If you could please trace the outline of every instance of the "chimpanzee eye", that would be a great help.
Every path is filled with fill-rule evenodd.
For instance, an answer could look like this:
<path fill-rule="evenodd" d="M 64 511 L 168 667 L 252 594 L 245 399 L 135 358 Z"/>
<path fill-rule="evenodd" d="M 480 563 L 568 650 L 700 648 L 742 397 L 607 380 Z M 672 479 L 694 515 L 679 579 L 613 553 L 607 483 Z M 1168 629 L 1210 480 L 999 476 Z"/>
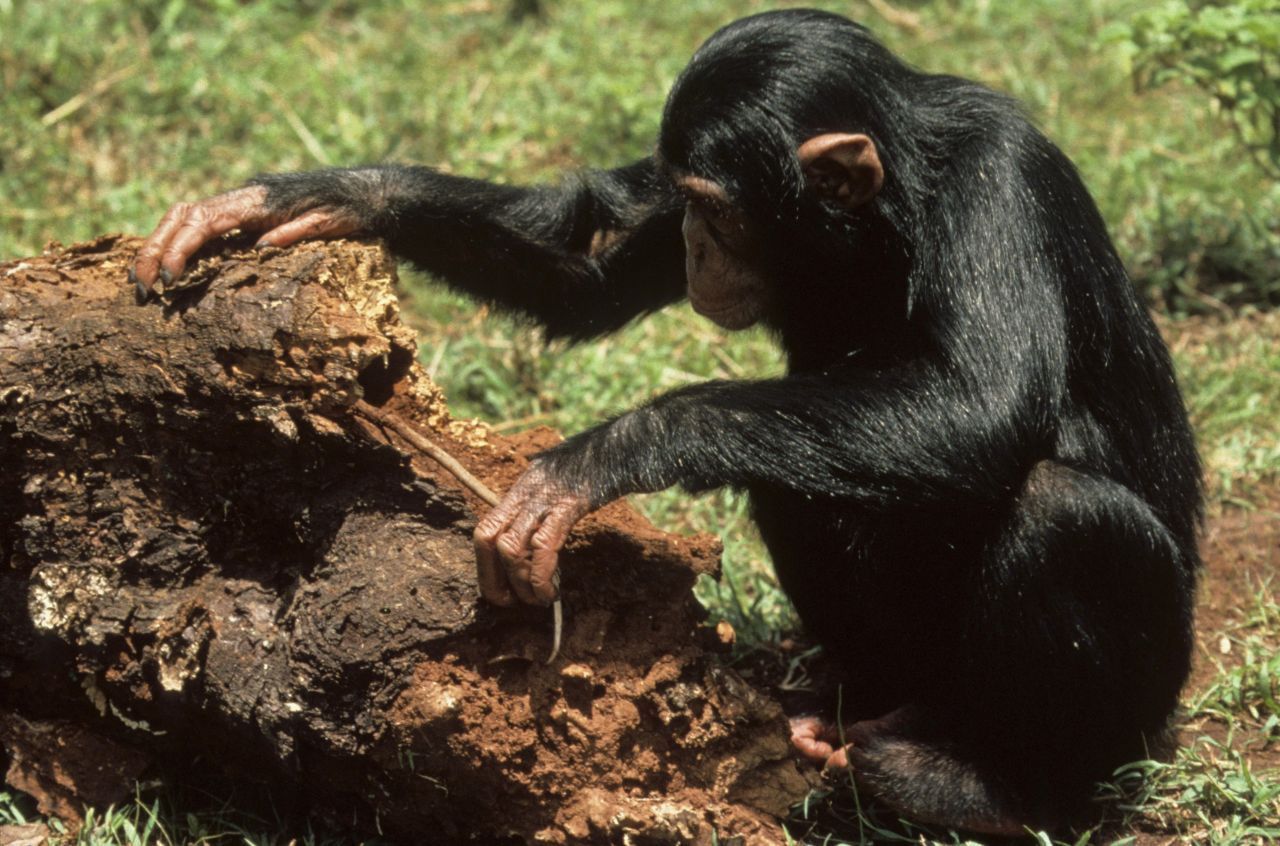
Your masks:
<path fill-rule="evenodd" d="M 727 208 L 722 204 L 699 197 L 690 201 L 690 205 L 697 211 L 706 224 L 709 231 L 716 236 L 723 236 L 731 234 L 735 228 L 729 217 Z"/>
<path fill-rule="evenodd" d="M 732 228 L 726 220 L 713 214 L 708 213 L 704 213 L 703 218 L 705 222 L 707 231 L 712 240 L 719 245 L 724 246 L 724 239 L 732 234 Z"/>

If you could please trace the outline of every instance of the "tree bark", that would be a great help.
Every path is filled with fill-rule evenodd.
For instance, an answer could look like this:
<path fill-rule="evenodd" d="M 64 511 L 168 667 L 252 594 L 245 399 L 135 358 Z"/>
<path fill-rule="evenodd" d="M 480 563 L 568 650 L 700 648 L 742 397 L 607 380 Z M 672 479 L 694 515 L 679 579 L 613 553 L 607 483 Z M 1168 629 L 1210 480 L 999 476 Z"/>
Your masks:
<path fill-rule="evenodd" d="M 564 558 L 565 640 L 552 665 L 549 609 L 496 610 L 477 601 L 470 536 L 481 503 L 455 479 L 402 438 L 351 412 L 360 397 L 415 428 L 500 492 L 519 474 L 528 453 L 555 440 L 546 431 L 511 440 L 450 417 L 442 395 L 416 364 L 416 339 L 399 320 L 392 262 L 379 244 L 314 242 L 289 250 L 210 252 L 177 290 L 140 307 L 124 275 L 139 242 L 111 236 L 0 266 L 0 737 L 9 759 L 8 781 L 35 794 L 50 813 L 74 814 L 80 801 L 108 802 L 157 756 L 193 747 L 224 766 L 299 785 L 319 805 L 413 842 L 509 837 L 515 842 L 708 843 L 737 835 L 749 844 L 781 840 L 775 820 L 808 786 L 788 754 L 785 721 L 777 703 L 746 685 L 703 647 L 693 581 L 718 569 L 718 544 L 710 537 L 681 538 L 656 531 L 625 505 L 612 505 L 585 521 Z"/>

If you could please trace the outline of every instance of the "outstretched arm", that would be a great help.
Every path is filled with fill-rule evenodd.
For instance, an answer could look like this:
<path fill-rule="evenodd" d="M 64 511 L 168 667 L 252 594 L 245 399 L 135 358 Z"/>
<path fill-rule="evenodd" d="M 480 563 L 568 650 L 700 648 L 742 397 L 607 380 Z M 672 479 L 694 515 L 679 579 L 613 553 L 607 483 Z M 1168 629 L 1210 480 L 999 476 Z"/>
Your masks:
<path fill-rule="evenodd" d="M 207 242 L 233 229 L 261 233 L 259 245 L 285 246 L 303 239 L 365 234 L 386 238 L 393 251 L 466 292 L 500 306 L 524 312 L 545 325 L 550 335 L 586 338 L 619 328 L 632 318 L 680 298 L 684 292 L 684 249 L 680 232 L 682 201 L 648 158 L 616 170 L 586 174 L 559 188 L 529 188 L 498 185 L 418 167 L 390 165 L 262 176 L 244 188 L 196 203 L 174 205 L 141 249 L 131 275 L 144 295 L 159 277 L 167 281 L 180 276 L 192 255 Z"/>
<path fill-rule="evenodd" d="M 476 544 L 481 590 L 494 603 L 547 602 L 555 597 L 553 578 L 560 549 L 574 523 L 589 511 L 626 494 L 657 491 L 677 484 L 695 492 L 723 486 L 775 488 L 820 501 L 843 501 L 866 511 L 992 509 L 1015 491 L 1027 469 L 1048 449 L 1047 432 L 1029 431 L 1042 416 L 1026 414 L 1031 397 L 999 390 L 928 363 L 883 373 L 829 371 L 760 381 L 702 383 L 668 393 L 648 404 L 573 437 L 535 458 L 533 465 L 477 528 Z"/>

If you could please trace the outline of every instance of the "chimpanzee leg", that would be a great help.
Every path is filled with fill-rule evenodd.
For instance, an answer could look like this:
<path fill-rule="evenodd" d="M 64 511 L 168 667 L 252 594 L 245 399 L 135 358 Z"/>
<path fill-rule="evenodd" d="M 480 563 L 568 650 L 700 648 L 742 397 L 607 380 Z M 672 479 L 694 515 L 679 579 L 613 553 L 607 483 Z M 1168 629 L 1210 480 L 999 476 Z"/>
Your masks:
<path fill-rule="evenodd" d="M 846 745 L 830 763 L 848 762 L 858 783 L 909 818 L 990 833 L 1016 833 L 1024 826 L 1055 828 L 1075 820 L 1086 807 L 1094 785 L 1127 761 L 1148 756 L 1151 744 L 1161 741 L 1189 665 L 1194 584 L 1194 557 L 1185 555 L 1143 501 L 1118 483 L 1050 462 L 1037 465 L 966 586 L 968 595 L 954 598 L 964 605 L 949 667 L 921 698 L 880 719 L 856 723 L 845 730 Z"/>

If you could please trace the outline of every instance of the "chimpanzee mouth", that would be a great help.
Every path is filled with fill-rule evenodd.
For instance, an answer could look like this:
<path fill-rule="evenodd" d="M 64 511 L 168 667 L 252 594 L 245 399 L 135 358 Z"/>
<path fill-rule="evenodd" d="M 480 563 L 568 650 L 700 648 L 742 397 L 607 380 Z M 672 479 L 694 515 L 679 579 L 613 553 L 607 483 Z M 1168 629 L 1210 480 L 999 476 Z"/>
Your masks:
<path fill-rule="evenodd" d="M 741 299 L 721 302 L 701 300 L 695 297 L 690 297 L 690 302 L 695 312 L 707 318 L 721 327 L 730 330 L 745 329 L 755 324 L 761 317 L 761 312 L 754 300 L 750 296 Z"/>

